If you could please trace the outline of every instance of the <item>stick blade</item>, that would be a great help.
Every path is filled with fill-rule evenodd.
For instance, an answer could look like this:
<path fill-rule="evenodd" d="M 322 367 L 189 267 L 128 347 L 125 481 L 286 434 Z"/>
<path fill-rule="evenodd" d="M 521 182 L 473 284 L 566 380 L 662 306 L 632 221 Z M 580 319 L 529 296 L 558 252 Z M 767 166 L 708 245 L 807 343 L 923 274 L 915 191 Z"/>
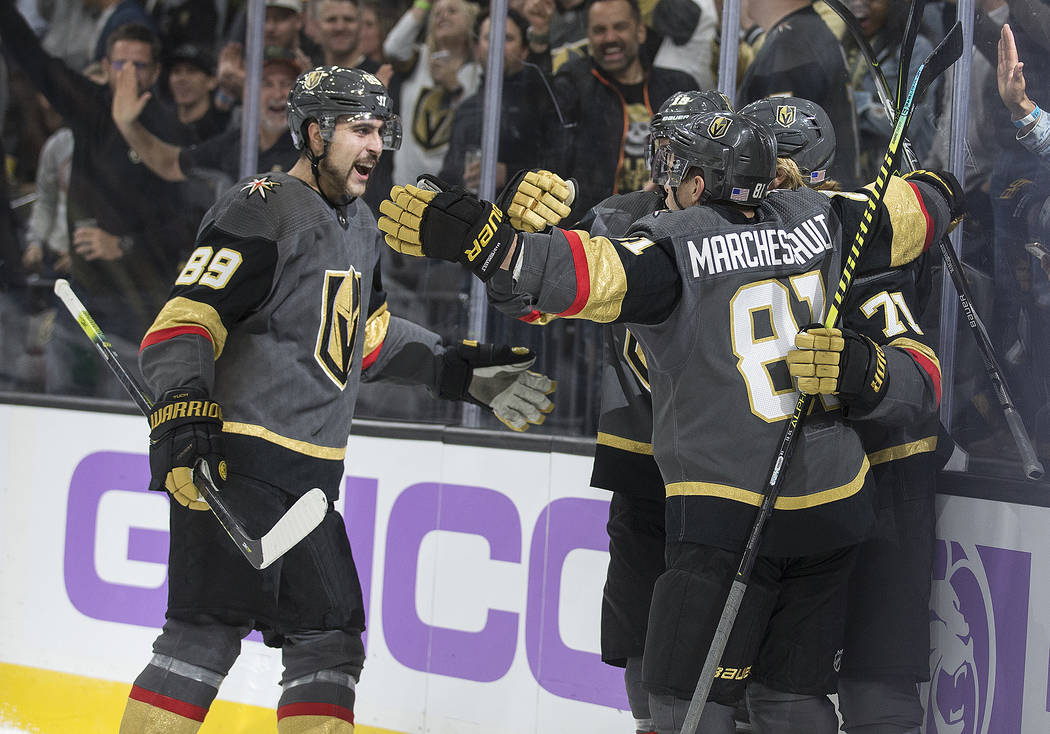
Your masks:
<path fill-rule="evenodd" d="M 942 74 L 960 58 L 963 50 L 963 35 L 961 23 L 957 21 L 946 36 L 930 54 L 920 68 L 915 83 L 915 90 L 911 96 L 913 100 L 918 100 L 934 80 Z"/>
<path fill-rule="evenodd" d="M 328 499 L 320 488 L 313 488 L 301 497 L 296 502 L 274 526 L 271 530 L 260 539 L 261 559 L 256 567 L 260 570 L 269 566 L 309 534 L 321 522 L 328 510 Z"/>

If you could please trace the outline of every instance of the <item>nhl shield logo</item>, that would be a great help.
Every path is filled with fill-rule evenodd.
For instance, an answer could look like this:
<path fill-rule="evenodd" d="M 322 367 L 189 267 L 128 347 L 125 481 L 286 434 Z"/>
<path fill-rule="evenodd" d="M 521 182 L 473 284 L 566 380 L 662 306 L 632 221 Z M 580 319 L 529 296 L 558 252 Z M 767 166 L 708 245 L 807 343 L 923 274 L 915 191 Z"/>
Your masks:
<path fill-rule="evenodd" d="M 328 71 L 318 70 L 313 70 L 306 74 L 303 81 L 303 85 L 308 90 L 314 90 L 328 74 Z"/>
<path fill-rule="evenodd" d="M 784 127 L 789 127 L 795 122 L 797 114 L 797 109 L 795 106 L 783 105 L 777 108 L 777 120 L 778 124 Z"/>
<path fill-rule="evenodd" d="M 324 279 L 321 308 L 321 321 L 315 351 L 315 359 L 327 375 L 341 390 L 345 388 L 353 368 L 353 360 L 360 316 L 361 274 L 351 268 L 346 271 L 326 270 Z"/>
<path fill-rule="evenodd" d="M 731 124 L 731 120 L 728 118 L 720 115 L 713 120 L 709 126 L 709 133 L 713 139 L 718 139 L 724 137 L 727 133 Z"/>

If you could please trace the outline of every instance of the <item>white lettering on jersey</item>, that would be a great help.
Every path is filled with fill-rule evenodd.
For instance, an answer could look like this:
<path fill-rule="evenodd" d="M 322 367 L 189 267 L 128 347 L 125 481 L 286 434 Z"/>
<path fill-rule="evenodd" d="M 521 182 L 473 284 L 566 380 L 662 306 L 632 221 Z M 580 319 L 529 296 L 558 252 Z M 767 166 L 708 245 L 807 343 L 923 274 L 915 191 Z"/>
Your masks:
<path fill-rule="evenodd" d="M 754 229 L 705 237 L 698 246 L 692 239 L 686 242 L 694 278 L 742 270 L 774 267 L 782 265 L 801 265 L 821 256 L 832 249 L 831 234 L 824 214 L 819 214 L 805 221 L 790 231 L 777 228 Z"/>

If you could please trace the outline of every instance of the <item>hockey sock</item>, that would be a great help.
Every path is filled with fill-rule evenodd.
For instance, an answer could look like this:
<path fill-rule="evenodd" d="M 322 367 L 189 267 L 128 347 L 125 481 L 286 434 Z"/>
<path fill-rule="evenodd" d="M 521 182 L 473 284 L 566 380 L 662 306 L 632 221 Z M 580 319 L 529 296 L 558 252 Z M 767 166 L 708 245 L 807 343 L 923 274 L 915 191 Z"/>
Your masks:
<path fill-rule="evenodd" d="M 834 707 L 827 695 L 806 695 L 774 690 L 760 683 L 752 681 L 748 686 L 746 694 L 751 726 L 756 734 L 778 734 L 782 732 L 807 732 L 807 734 L 838 734 L 838 720 Z"/>
<path fill-rule="evenodd" d="M 353 734 L 354 710 L 356 679 L 348 673 L 332 670 L 322 670 L 284 683 L 277 710 L 278 734 Z"/>
<path fill-rule="evenodd" d="M 649 708 L 648 695 L 642 686 L 641 675 L 642 657 L 628 657 L 625 669 L 625 685 L 631 712 L 635 719 L 635 726 L 636 734 L 656 734 L 656 728 L 651 716 Z"/>
<path fill-rule="evenodd" d="M 135 680 L 120 725 L 119 734 L 195 734 L 199 729 L 217 693 L 224 676 L 213 671 L 163 655 L 157 654 Z"/>

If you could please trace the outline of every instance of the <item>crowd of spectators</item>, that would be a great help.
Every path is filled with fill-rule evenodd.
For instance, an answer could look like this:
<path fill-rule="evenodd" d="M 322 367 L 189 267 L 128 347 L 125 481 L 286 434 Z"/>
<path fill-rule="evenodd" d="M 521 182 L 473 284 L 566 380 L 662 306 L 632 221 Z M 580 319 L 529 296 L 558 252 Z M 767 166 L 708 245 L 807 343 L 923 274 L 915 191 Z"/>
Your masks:
<path fill-rule="evenodd" d="M 0 388 L 96 397 L 123 397 L 67 316 L 56 313 L 47 289 L 56 277 L 70 278 L 130 366 L 139 340 L 164 298 L 202 215 L 217 193 L 238 179 L 245 76 L 260 75 L 257 173 L 287 169 L 296 158 L 285 120 L 284 100 L 296 75 L 321 64 L 355 66 L 373 73 L 387 85 L 402 118 L 405 139 L 399 152 L 384 154 L 364 197 L 376 209 L 393 183 L 409 183 L 425 171 L 476 191 L 483 166 L 493 166 L 497 189 L 522 168 L 549 168 L 579 184 L 572 219 L 610 194 L 651 186 L 645 159 L 649 117 L 678 90 L 716 87 L 723 0 L 510 0 L 506 27 L 493 29 L 487 3 L 470 0 L 266 0 L 262 69 L 247 69 L 245 59 L 246 3 L 209 0 L 0 0 L 1 85 L 6 197 L 0 227 Z M 1027 421 L 1043 453 L 1050 451 L 1050 388 L 1044 355 L 1050 341 L 1050 256 L 1033 243 L 1048 243 L 1050 119 L 1036 103 L 1050 103 L 1050 67 L 1021 63 L 1050 51 L 1050 4 L 1045 0 L 978 0 L 972 54 L 966 177 L 971 213 L 962 237 L 967 274 Z M 727 92 L 738 107 L 769 95 L 802 96 L 822 104 L 834 122 L 839 149 L 830 175 L 848 188 L 873 179 L 893 128 L 857 42 L 822 2 L 809 0 L 736 0 L 741 16 L 738 86 Z M 493 327 L 546 351 L 541 368 L 563 380 L 565 404 L 551 417 L 552 430 L 594 430 L 597 385 L 589 361 L 601 352 L 599 332 L 571 322 L 540 332 L 492 318 Z M 444 334 L 461 332 L 469 307 L 469 283 L 456 267 L 393 258 L 383 268 L 392 307 Z M 959 336 L 957 421 L 962 445 L 994 455 L 1010 446 L 992 394 L 965 334 Z M 892 90 L 897 84 L 899 50 L 909 3 L 905 0 L 847 0 Z M 919 160 L 930 167 L 947 165 L 952 86 L 950 74 L 920 99 L 909 136 Z M 497 160 L 480 160 L 486 63 L 496 32 L 504 52 Z M 912 58 L 912 71 L 955 19 L 956 2 L 930 0 Z M 412 400 L 385 401 L 362 395 L 364 413 L 380 417 L 456 419 L 455 415 L 421 416 Z M 932 298 L 923 322 L 937 329 L 938 299 Z"/>

